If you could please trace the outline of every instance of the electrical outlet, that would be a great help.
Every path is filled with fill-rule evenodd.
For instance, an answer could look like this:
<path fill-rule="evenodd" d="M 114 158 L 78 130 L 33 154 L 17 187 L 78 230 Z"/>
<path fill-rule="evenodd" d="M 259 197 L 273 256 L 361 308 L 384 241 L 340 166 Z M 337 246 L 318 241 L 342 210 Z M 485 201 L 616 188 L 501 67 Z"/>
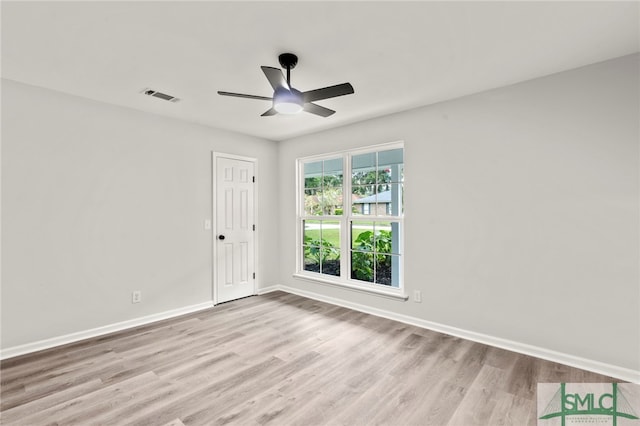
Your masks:
<path fill-rule="evenodd" d="M 132 302 L 133 304 L 142 302 L 141 301 L 141 291 L 133 291 L 132 294 Z"/>
<path fill-rule="evenodd" d="M 420 290 L 414 290 L 414 297 L 413 295 L 414 302 L 419 303 L 422 301 L 421 292 Z"/>

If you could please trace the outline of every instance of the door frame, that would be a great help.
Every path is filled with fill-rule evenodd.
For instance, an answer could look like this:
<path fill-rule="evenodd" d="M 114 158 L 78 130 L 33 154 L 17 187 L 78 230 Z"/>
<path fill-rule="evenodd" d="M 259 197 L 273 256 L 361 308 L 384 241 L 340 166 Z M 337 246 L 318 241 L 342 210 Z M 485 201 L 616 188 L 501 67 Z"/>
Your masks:
<path fill-rule="evenodd" d="M 211 190 L 212 197 L 211 212 L 211 240 L 212 252 L 211 263 L 212 285 L 212 300 L 214 305 L 218 305 L 217 273 L 216 266 L 217 252 L 216 235 L 218 235 L 217 222 L 215 215 L 217 207 L 217 183 L 216 176 L 217 158 L 225 158 L 235 160 L 245 161 L 253 163 L 255 180 L 253 189 L 254 223 L 256 226 L 254 233 L 253 256 L 254 260 L 254 270 L 256 270 L 256 277 L 253 283 L 253 295 L 257 294 L 258 282 L 260 276 L 257 271 L 258 259 L 258 240 L 259 242 L 258 234 L 260 230 L 258 214 L 259 209 L 257 201 L 258 199 L 258 161 L 256 158 L 212 151 L 211 159 L 212 163 L 211 172 L 212 185 Z"/>

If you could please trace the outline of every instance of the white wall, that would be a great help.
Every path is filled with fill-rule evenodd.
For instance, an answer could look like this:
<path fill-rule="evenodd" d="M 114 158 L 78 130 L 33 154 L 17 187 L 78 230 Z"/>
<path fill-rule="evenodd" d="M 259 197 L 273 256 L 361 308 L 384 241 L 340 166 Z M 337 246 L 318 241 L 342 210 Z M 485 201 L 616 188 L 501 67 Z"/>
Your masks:
<path fill-rule="evenodd" d="M 287 141 L 279 145 L 281 200 L 281 283 L 292 288 L 367 306 L 638 371 L 640 367 L 639 214 L 639 155 L 638 54 L 459 99 Z M 406 166 L 405 287 L 411 295 L 415 289 L 423 291 L 423 303 L 402 302 L 295 279 L 295 158 L 397 140 L 405 140 Z"/>
<path fill-rule="evenodd" d="M 277 148 L 273 142 L 208 128 L 3 80 L 2 97 L 2 349 L 198 304 L 212 300 L 211 232 L 203 229 L 203 220 L 211 217 L 211 150 L 258 158 L 259 168 L 259 220 L 264 224 L 277 222 L 277 192 L 272 189 L 277 181 Z M 277 276 L 277 256 L 270 244 L 278 237 L 276 228 L 265 226 L 260 229 L 258 279 L 262 285 L 273 285 Z M 131 304 L 131 290 L 142 290 L 142 304 Z"/>

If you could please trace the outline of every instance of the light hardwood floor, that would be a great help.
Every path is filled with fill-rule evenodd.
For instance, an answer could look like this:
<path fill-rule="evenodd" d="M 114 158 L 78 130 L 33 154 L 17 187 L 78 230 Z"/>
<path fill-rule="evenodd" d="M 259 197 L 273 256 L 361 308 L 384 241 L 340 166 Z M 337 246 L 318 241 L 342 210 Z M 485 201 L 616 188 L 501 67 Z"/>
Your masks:
<path fill-rule="evenodd" d="M 282 292 L 277 292 L 226 303 L 205 311 L 1 362 L 1 423 L 9 425 L 81 425 L 114 424 L 158 425 L 268 424 L 279 425 L 532 425 L 536 423 L 536 386 L 538 382 L 612 382 L 616 379 L 488 346 Z"/>

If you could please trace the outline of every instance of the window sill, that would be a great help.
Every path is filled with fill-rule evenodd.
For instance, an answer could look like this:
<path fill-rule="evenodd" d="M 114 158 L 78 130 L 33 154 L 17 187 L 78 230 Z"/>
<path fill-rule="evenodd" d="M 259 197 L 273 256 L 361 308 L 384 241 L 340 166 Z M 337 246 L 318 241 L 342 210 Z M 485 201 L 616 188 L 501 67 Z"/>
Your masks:
<path fill-rule="evenodd" d="M 402 289 L 392 288 L 387 289 L 385 288 L 378 288 L 381 287 L 377 285 L 359 284 L 352 284 L 343 280 L 327 278 L 309 274 L 299 273 L 295 273 L 292 277 L 316 283 L 337 287 L 350 290 L 374 295 L 391 299 L 404 301 L 408 300 L 408 295 L 406 295 Z"/>

